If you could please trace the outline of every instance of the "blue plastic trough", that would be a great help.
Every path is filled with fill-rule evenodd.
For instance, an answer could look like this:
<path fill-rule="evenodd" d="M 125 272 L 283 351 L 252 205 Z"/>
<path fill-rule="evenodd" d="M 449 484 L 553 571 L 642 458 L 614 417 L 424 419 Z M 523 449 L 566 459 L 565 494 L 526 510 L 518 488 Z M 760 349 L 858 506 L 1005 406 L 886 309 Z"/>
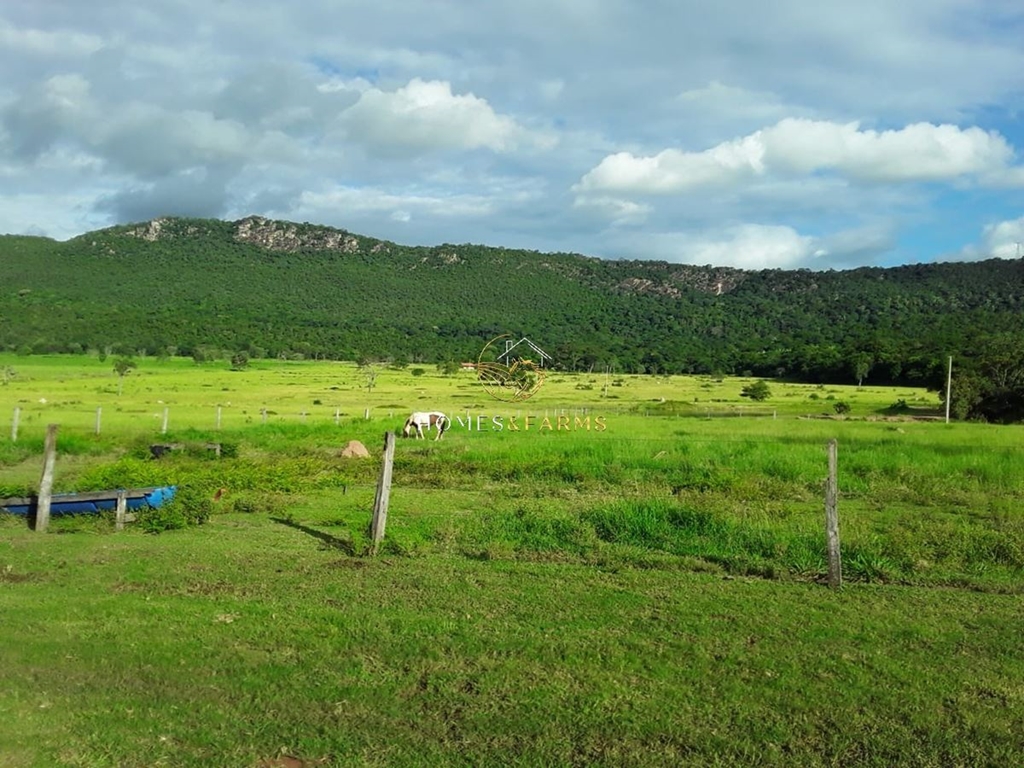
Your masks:
<path fill-rule="evenodd" d="M 102 511 L 115 509 L 119 490 L 93 492 L 54 494 L 51 498 L 51 515 L 84 514 L 93 514 Z M 127 510 L 135 510 L 149 508 L 157 508 L 174 497 L 176 486 L 166 486 L 125 490 Z M 12 514 L 27 515 L 35 511 L 37 504 L 37 497 L 0 499 L 0 508 Z"/>

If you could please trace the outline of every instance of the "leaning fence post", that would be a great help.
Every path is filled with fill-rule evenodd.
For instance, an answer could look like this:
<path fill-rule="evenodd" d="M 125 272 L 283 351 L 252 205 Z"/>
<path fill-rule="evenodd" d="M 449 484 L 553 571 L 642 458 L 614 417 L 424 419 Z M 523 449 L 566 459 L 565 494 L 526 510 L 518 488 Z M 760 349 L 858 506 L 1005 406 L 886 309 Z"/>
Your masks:
<path fill-rule="evenodd" d="M 21 410 L 20 407 L 16 406 L 13 412 L 11 428 L 11 441 L 12 443 L 17 441 L 18 431 L 20 419 L 20 414 Z"/>
<path fill-rule="evenodd" d="M 834 438 L 827 443 L 828 455 L 828 477 L 826 482 L 825 497 L 826 531 L 828 554 L 828 582 L 830 587 L 837 588 L 842 586 L 841 559 L 838 512 L 837 507 L 838 494 L 837 475 L 837 442 Z"/>
<path fill-rule="evenodd" d="M 390 491 L 392 480 L 393 464 L 395 445 L 395 434 L 389 431 L 385 433 L 384 452 L 383 462 L 376 492 L 371 523 L 371 540 L 372 544 L 371 553 L 375 555 L 384 536 L 386 525 Z"/>
<path fill-rule="evenodd" d="M 35 524 L 34 529 L 38 532 L 45 532 L 48 526 L 50 516 L 53 479 L 56 455 L 57 433 L 60 425 L 54 424 L 48 424 L 46 433 L 44 449 L 44 464 L 38 492 Z"/>
<path fill-rule="evenodd" d="M 115 512 L 115 530 L 119 531 L 123 530 L 125 522 L 127 502 L 126 493 L 125 489 L 119 489 L 117 493 Z"/>

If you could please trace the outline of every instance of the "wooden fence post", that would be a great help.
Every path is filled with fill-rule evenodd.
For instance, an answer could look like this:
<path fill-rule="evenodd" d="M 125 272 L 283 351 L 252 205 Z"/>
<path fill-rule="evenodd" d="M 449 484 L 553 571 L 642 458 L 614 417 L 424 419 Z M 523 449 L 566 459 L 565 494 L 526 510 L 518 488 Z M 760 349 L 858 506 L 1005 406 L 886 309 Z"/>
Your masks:
<path fill-rule="evenodd" d="M 376 492 L 371 523 L 371 554 L 376 555 L 385 532 L 392 477 L 395 445 L 395 434 L 389 431 L 385 433 L 383 462 Z"/>
<path fill-rule="evenodd" d="M 261 412 L 261 420 L 264 425 L 267 423 L 267 409 L 262 407 Z"/>
<path fill-rule="evenodd" d="M 222 413 L 222 406 L 218 405 L 216 413 L 216 429 L 219 430 L 221 429 Z"/>
<path fill-rule="evenodd" d="M 168 427 L 169 411 L 169 407 L 165 407 L 163 412 L 163 416 L 161 432 L 162 434 L 166 434 Z"/>
<path fill-rule="evenodd" d="M 126 510 L 127 506 L 126 491 L 120 488 L 117 493 L 115 513 L 115 530 L 119 531 L 123 530 L 125 524 Z"/>
<path fill-rule="evenodd" d="M 17 441 L 18 431 L 20 419 L 20 414 L 21 410 L 20 407 L 16 406 L 13 412 L 11 428 L 11 441 L 12 443 Z"/>
<path fill-rule="evenodd" d="M 340 423 L 340 408 L 336 408 L 334 418 L 334 422 L 337 427 Z"/>
<path fill-rule="evenodd" d="M 364 418 L 365 420 L 369 420 L 370 416 L 370 409 L 366 408 L 364 412 Z"/>
<path fill-rule="evenodd" d="M 828 554 L 828 581 L 830 587 L 837 588 L 842 586 L 841 558 L 838 513 L 837 505 L 838 497 L 837 468 L 837 441 L 833 439 L 827 443 L 828 455 L 828 477 L 826 482 L 825 497 L 826 531 Z"/>
<path fill-rule="evenodd" d="M 102 407 L 97 407 L 96 413 L 95 424 L 95 434 L 100 436 L 101 430 Z"/>
<path fill-rule="evenodd" d="M 46 433 L 44 449 L 44 464 L 38 492 L 36 514 L 34 530 L 38 532 L 45 532 L 49 524 L 52 495 L 52 490 L 56 453 L 57 433 L 60 425 L 54 424 L 48 424 Z"/>

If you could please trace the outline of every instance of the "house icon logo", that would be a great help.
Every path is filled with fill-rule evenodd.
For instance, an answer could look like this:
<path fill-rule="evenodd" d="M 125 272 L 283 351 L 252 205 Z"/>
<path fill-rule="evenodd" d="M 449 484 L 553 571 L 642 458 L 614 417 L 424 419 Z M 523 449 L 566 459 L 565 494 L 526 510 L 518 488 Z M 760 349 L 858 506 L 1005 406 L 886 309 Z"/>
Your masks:
<path fill-rule="evenodd" d="M 477 372 L 478 378 L 487 394 L 496 400 L 513 403 L 525 401 L 537 393 L 543 384 L 545 376 L 545 363 L 551 360 L 550 356 L 525 336 L 516 343 L 508 333 L 490 340 L 482 349 L 475 367 Z M 504 339 L 504 350 L 492 360 L 492 345 Z"/>

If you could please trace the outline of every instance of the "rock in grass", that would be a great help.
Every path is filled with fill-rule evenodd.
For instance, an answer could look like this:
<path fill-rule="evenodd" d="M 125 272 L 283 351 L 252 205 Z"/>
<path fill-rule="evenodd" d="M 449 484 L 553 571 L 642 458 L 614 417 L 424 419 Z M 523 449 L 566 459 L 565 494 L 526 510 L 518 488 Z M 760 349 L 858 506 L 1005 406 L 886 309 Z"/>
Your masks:
<path fill-rule="evenodd" d="M 360 441 L 352 440 L 347 443 L 338 455 L 344 458 L 366 458 L 370 456 L 369 452 L 365 446 Z"/>

